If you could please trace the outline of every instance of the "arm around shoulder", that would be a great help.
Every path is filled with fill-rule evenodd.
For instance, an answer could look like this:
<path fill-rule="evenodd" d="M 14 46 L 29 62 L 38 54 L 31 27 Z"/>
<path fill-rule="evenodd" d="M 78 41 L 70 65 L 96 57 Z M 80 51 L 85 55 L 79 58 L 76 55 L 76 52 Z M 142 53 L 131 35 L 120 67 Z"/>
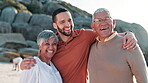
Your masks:
<path fill-rule="evenodd" d="M 137 40 L 134 34 L 135 33 L 130 32 L 127 32 L 123 33 L 119 33 L 119 35 L 124 37 L 123 42 L 123 48 L 128 50 L 129 49 L 134 49 L 138 46 L 136 46 L 137 42 Z"/>
<path fill-rule="evenodd" d="M 30 69 L 35 66 L 36 62 L 36 59 L 35 61 L 34 57 L 30 57 L 23 59 L 23 60 L 20 64 L 20 69 L 22 70 L 26 70 Z"/>

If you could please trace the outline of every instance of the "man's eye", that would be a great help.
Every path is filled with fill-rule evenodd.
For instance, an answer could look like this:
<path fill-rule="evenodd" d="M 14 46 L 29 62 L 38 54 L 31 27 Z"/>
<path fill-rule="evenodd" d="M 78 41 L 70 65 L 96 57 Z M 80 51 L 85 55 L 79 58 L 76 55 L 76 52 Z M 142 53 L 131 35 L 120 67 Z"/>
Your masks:
<path fill-rule="evenodd" d="M 102 20 L 103 19 L 98 19 L 98 22 L 101 22 Z"/>
<path fill-rule="evenodd" d="M 107 18 L 106 19 L 106 20 L 110 20 L 112 18 L 109 17 Z"/>
<path fill-rule="evenodd" d="M 51 45 L 48 43 L 44 44 L 47 45 Z"/>
<path fill-rule="evenodd" d="M 109 18 L 105 18 L 105 20 L 109 20 Z"/>
<path fill-rule="evenodd" d="M 53 43 L 53 45 L 57 45 L 57 43 Z"/>
<path fill-rule="evenodd" d="M 60 24 L 66 23 L 65 22 L 65 21 L 61 21 Z"/>

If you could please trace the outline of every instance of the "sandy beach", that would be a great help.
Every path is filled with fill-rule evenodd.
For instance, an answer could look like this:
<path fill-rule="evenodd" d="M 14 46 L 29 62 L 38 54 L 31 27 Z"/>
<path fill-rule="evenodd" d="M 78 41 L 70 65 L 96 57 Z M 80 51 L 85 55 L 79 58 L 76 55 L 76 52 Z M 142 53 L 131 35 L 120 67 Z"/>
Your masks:
<path fill-rule="evenodd" d="M 12 71 L 13 64 L 12 63 L 4 63 L 4 62 L 0 62 L 0 83 L 19 83 L 19 78 L 20 78 L 21 71 Z M 136 82 L 133 82 L 136 83 Z M 134 80 L 135 81 L 135 80 Z"/>
<path fill-rule="evenodd" d="M 18 71 L 12 71 L 13 64 L 12 63 L 8 63 L 0 62 L 0 83 L 19 83 L 20 73 L 22 72 Z"/>

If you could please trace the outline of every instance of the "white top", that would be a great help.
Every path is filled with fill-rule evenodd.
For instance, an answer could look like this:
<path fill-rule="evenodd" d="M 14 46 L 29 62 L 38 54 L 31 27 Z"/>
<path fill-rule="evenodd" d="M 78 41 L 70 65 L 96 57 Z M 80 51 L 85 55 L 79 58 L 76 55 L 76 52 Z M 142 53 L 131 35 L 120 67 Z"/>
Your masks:
<path fill-rule="evenodd" d="M 22 60 L 22 58 L 21 57 L 17 57 L 13 59 L 13 63 L 17 63 L 18 65 Z"/>
<path fill-rule="evenodd" d="M 23 70 L 21 75 L 20 82 L 21 83 L 62 83 L 62 80 L 58 70 L 56 69 L 52 62 L 50 62 L 50 66 L 46 64 L 46 63 L 41 61 L 38 57 L 34 57 L 35 60 L 36 58 L 37 65 L 36 63 L 35 67 L 33 67 L 29 70 Z"/>

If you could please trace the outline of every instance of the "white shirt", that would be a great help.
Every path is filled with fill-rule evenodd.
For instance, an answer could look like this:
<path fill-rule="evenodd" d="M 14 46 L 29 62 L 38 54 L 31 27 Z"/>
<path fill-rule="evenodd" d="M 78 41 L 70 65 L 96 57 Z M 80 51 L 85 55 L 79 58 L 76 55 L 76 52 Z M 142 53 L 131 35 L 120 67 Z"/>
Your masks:
<path fill-rule="evenodd" d="M 22 60 L 22 58 L 21 57 L 17 57 L 13 59 L 13 63 L 19 64 Z"/>
<path fill-rule="evenodd" d="M 29 70 L 23 70 L 21 75 L 20 82 L 21 83 L 62 83 L 62 80 L 58 70 L 56 69 L 52 62 L 50 62 L 50 66 L 46 64 L 46 63 L 41 61 L 38 57 L 33 57 L 36 59 L 37 65 L 36 63 L 35 67 L 33 67 Z"/>

